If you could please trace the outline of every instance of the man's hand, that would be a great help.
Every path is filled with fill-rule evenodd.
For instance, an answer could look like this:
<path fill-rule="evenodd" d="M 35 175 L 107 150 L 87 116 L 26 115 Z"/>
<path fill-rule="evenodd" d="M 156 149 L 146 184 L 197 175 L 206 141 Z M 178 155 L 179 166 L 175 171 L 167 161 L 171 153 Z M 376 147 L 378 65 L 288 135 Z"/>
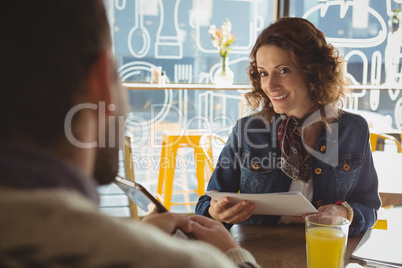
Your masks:
<path fill-rule="evenodd" d="M 190 219 L 187 215 L 182 215 L 174 213 L 166 212 L 162 213 L 152 212 L 141 221 L 141 223 L 151 224 L 157 227 L 165 232 L 169 234 L 173 234 L 177 229 L 181 229 L 184 232 L 188 232 L 188 233 L 192 232 L 192 227 Z"/>
<path fill-rule="evenodd" d="M 237 243 L 233 238 L 228 230 L 224 226 L 222 223 L 218 222 L 206 217 L 202 216 L 191 216 L 192 226 L 192 233 L 198 240 L 206 242 L 216 247 L 225 253 L 227 251 L 233 248 L 240 247 Z"/>
<path fill-rule="evenodd" d="M 155 226 L 169 234 L 173 234 L 178 228 L 184 232 L 193 234 L 197 240 L 206 242 L 218 248 L 223 252 L 225 252 L 233 248 L 240 247 L 233 238 L 230 233 L 223 225 L 223 224 L 212 219 L 202 216 L 190 216 L 167 212 L 158 214 L 160 213 L 150 213 L 150 214 L 141 221 L 141 224 L 151 224 Z"/>
<path fill-rule="evenodd" d="M 227 208 L 227 206 L 230 200 L 228 197 L 226 197 L 218 201 L 214 199 L 211 200 L 210 206 L 208 211 L 212 218 L 219 221 L 234 224 L 244 221 L 250 218 L 254 211 L 255 211 L 256 207 L 255 203 L 249 203 L 248 201 L 244 200 L 236 204 L 231 207 Z"/>

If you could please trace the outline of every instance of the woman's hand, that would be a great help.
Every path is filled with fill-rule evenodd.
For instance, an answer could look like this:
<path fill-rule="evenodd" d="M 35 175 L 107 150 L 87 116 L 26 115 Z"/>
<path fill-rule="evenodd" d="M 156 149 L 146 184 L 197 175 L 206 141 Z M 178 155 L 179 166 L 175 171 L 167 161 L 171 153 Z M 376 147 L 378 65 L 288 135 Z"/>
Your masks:
<path fill-rule="evenodd" d="M 245 221 L 245 220 L 249 219 L 255 210 L 256 206 L 255 203 L 249 203 L 248 201 L 244 200 L 230 207 L 227 206 L 230 200 L 228 196 L 218 201 L 214 199 L 211 200 L 210 206 L 208 212 L 212 218 L 218 221 L 225 222 L 230 224 L 234 224 Z"/>
<path fill-rule="evenodd" d="M 331 215 L 340 216 L 346 219 L 348 218 L 348 213 L 347 209 L 343 206 L 332 204 L 328 204 L 330 205 L 325 205 L 318 208 L 318 212 L 323 213 L 325 213 Z M 299 222 L 304 223 L 305 221 L 305 217 L 311 214 L 315 214 L 313 213 L 306 213 L 308 214 L 304 214 L 301 216 L 297 216 L 293 217 L 293 220 Z"/>
<path fill-rule="evenodd" d="M 228 230 L 224 226 L 222 223 L 216 221 L 206 217 L 202 216 L 191 216 L 192 228 L 192 233 L 196 238 L 198 240 L 206 242 L 220 249 L 224 253 L 230 249 L 235 248 L 240 246 L 237 243 L 233 238 Z"/>
<path fill-rule="evenodd" d="M 342 205 L 328 204 L 330 205 L 325 205 L 318 208 L 318 211 L 324 213 L 337 216 L 340 216 L 346 219 L 348 218 L 348 213 L 347 209 L 343 206 Z"/>

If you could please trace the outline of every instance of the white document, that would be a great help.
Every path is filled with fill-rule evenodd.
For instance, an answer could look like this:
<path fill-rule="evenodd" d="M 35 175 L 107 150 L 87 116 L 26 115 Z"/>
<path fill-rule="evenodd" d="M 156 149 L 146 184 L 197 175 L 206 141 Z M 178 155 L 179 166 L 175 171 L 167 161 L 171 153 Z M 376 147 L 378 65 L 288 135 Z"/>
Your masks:
<path fill-rule="evenodd" d="M 370 229 L 366 231 L 366 232 L 360 242 L 351 256 L 352 258 L 366 261 L 368 263 L 373 263 L 382 264 L 382 266 L 391 267 L 402 267 L 402 230 L 394 230 L 392 231 L 388 230 Z"/>
<path fill-rule="evenodd" d="M 229 197 L 230 199 L 229 205 L 233 205 L 244 200 L 255 203 L 256 205 L 256 209 L 254 215 L 281 215 L 299 216 L 305 213 L 313 213 L 317 211 L 313 205 L 298 191 L 292 192 L 270 193 L 253 194 L 239 193 L 215 192 L 207 192 L 206 194 L 214 199 L 219 200 L 225 197 Z"/>

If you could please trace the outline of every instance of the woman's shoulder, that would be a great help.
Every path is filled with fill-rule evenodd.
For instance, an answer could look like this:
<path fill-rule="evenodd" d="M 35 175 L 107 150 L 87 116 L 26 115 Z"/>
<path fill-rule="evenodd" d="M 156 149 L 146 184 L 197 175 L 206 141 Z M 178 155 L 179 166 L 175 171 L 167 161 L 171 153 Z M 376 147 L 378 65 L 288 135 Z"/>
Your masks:
<path fill-rule="evenodd" d="M 366 135 L 369 133 L 369 129 L 368 124 L 365 118 L 360 115 L 359 114 L 347 111 L 341 111 L 340 116 L 339 116 L 337 121 L 340 135 L 347 135 L 345 136 L 355 135 L 359 137 L 361 137 L 361 135 Z"/>
<path fill-rule="evenodd" d="M 340 114 L 338 120 L 339 123 L 343 125 L 349 126 L 353 125 L 358 128 L 361 128 L 368 129 L 368 125 L 366 119 L 360 115 L 356 113 L 351 112 L 342 110 L 340 110 Z"/>

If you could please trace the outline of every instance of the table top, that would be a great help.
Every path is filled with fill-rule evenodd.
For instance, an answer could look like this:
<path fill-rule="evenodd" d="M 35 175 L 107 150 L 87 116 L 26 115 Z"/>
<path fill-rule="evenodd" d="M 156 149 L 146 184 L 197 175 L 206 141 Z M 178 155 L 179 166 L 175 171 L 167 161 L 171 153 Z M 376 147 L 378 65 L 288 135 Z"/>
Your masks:
<path fill-rule="evenodd" d="M 379 180 L 379 193 L 397 193 L 402 194 L 402 179 L 400 175 L 400 170 L 402 163 L 402 153 L 390 152 L 378 151 L 373 152 L 373 157 L 374 165 L 376 169 Z"/>
<path fill-rule="evenodd" d="M 253 225 L 243 224 L 245 225 L 234 225 L 230 231 L 235 240 L 239 243 L 240 246 L 250 251 L 262 267 L 292 267 L 290 268 L 298 267 L 302 268 L 307 267 L 306 258 L 305 229 L 304 224 L 292 224 L 288 225 L 280 224 L 271 226 L 269 225 L 261 225 L 257 224 Z M 356 261 L 349 258 L 364 234 L 361 234 L 356 237 L 348 239 L 347 247 L 345 255 L 345 266 L 350 263 L 350 265 L 358 265 Z"/>
<path fill-rule="evenodd" d="M 402 164 L 402 153 L 391 152 L 375 151 L 373 153 L 373 157 L 374 163 L 379 181 L 379 191 L 382 202 L 382 206 L 387 206 L 394 205 L 402 203 L 402 179 L 400 175 L 400 168 Z"/>

